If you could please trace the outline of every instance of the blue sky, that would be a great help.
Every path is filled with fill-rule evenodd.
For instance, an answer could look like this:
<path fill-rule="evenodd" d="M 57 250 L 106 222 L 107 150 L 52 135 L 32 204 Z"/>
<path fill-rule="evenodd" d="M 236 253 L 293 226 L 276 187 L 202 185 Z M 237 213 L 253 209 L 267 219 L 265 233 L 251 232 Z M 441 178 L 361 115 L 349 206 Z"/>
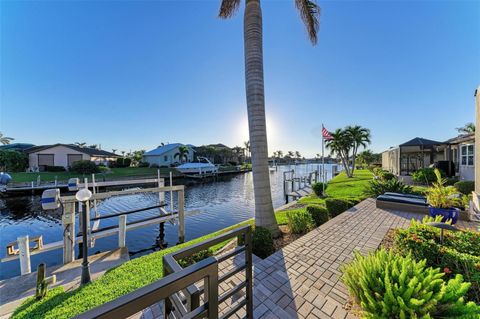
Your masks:
<path fill-rule="evenodd" d="M 244 78 L 242 10 L 232 19 L 226 21 L 216 18 L 220 1 L 91 1 L 13 2 L 1 1 L 0 131 L 20 142 L 39 144 L 83 142 L 101 144 L 104 149 L 150 149 L 163 142 L 179 142 L 197 145 L 220 142 L 231 146 L 240 145 L 247 139 Z M 320 152 L 320 129 L 322 121 L 329 130 L 351 124 L 358 124 L 372 129 L 372 150 L 380 151 L 416 136 L 440 140 L 456 135 L 454 128 L 474 120 L 474 90 L 480 83 L 480 1 L 319 1 L 322 11 L 318 46 L 311 46 L 292 1 L 263 1 L 265 86 L 270 150 L 297 150 L 307 157 Z"/>

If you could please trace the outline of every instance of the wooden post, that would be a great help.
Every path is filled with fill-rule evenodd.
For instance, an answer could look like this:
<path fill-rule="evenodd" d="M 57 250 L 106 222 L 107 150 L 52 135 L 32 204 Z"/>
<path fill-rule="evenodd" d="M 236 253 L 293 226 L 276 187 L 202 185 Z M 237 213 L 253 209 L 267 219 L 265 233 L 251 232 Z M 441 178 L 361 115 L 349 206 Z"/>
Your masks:
<path fill-rule="evenodd" d="M 23 237 L 18 237 L 17 239 L 19 250 L 20 267 L 21 271 L 21 275 L 23 275 L 31 273 L 30 248 L 29 250 L 29 236 L 27 235 Z"/>
<path fill-rule="evenodd" d="M 163 178 L 160 177 L 160 169 L 158 169 L 157 172 L 157 179 L 158 187 L 163 187 L 165 186 L 165 182 Z M 159 204 L 161 204 L 165 202 L 165 192 L 159 192 Z"/>
<path fill-rule="evenodd" d="M 63 239 L 63 263 L 67 264 L 75 260 L 75 236 L 76 238 L 75 231 L 75 202 L 64 203 L 64 214 L 62 217 L 62 221 L 64 226 Z"/>
<path fill-rule="evenodd" d="M 126 229 L 127 215 L 122 215 L 120 216 L 119 217 L 119 231 L 118 244 L 120 248 L 122 248 L 126 246 Z"/>
<path fill-rule="evenodd" d="M 179 243 L 183 243 L 185 239 L 185 217 L 184 196 L 184 189 L 178 191 L 178 210 L 179 226 L 178 230 L 179 234 L 178 233 L 179 239 Z"/>
<path fill-rule="evenodd" d="M 172 215 L 173 213 L 173 192 L 174 191 L 170 190 L 170 209 Z M 170 170 L 169 175 L 169 179 L 170 185 L 168 186 L 172 187 L 173 185 L 173 180 L 172 173 Z"/>

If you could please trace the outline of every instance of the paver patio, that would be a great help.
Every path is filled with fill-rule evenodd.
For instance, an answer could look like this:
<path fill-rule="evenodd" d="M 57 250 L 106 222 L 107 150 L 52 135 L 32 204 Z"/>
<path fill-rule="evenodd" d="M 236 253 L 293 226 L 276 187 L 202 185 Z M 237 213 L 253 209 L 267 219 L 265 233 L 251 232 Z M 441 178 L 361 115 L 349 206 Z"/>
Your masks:
<path fill-rule="evenodd" d="M 254 258 L 254 318 L 329 318 L 340 319 L 357 317 L 352 313 L 347 311 L 348 293 L 340 278 L 341 274 L 340 269 L 342 264 L 353 258 L 353 252 L 357 250 L 364 254 L 377 249 L 382 240 L 390 228 L 406 227 L 412 218 L 422 219 L 425 215 L 376 209 L 374 199 L 368 199 L 334 218 L 263 260 Z M 160 307 L 156 305 L 145 310 L 141 316 L 146 319 L 161 317 Z M 224 313 L 242 297 L 241 293 L 220 304 L 220 314 Z M 219 293 L 231 288 L 242 279 L 242 275 L 238 275 L 220 285 Z M 478 230 L 478 224 L 460 221 L 457 226 Z M 231 260 L 229 264 L 221 264 L 219 268 L 225 273 L 232 265 Z M 244 318 L 246 312 L 242 311 L 233 316 L 239 318 Z"/>

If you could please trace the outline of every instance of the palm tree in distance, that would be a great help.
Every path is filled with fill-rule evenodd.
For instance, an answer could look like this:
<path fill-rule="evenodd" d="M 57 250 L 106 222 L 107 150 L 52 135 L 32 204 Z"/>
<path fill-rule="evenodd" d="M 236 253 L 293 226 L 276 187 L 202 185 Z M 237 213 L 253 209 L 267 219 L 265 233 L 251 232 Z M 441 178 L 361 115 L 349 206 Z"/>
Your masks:
<path fill-rule="evenodd" d="M 186 146 L 181 146 L 178 148 L 178 152 L 174 155 L 174 158 L 178 157 L 181 163 L 188 160 L 189 150 L 190 149 Z"/>
<path fill-rule="evenodd" d="M 352 177 L 352 174 L 350 170 L 349 163 L 349 157 L 350 151 L 352 147 L 352 142 L 349 136 L 348 137 L 344 130 L 340 129 L 336 129 L 335 132 L 331 132 L 332 139 L 326 141 L 326 147 L 330 150 L 331 154 L 336 154 L 341 161 L 343 165 L 347 177 Z"/>
<path fill-rule="evenodd" d="M 7 145 L 11 143 L 14 139 L 15 138 L 4 136 L 3 133 L 0 132 L 0 143 L 3 145 Z"/>
<path fill-rule="evenodd" d="M 250 141 L 244 141 L 245 156 L 247 160 L 250 154 Z"/>
<path fill-rule="evenodd" d="M 295 151 L 295 155 L 296 159 L 301 159 L 302 156 L 301 155 L 299 151 Z"/>
<path fill-rule="evenodd" d="M 280 233 L 275 217 L 272 203 L 268 163 L 268 150 L 266 126 L 264 90 L 263 57 L 262 30 L 262 14 L 259 0 L 246 0 L 244 16 L 244 46 L 245 62 L 246 94 L 251 152 L 255 205 L 255 225 L 270 229 L 275 237 Z M 315 2 L 308 0 L 295 0 L 295 4 L 307 29 L 311 43 L 316 44 L 319 24 L 318 19 L 320 9 Z M 222 0 L 218 17 L 225 19 L 232 17 L 240 6 L 241 0 Z"/>
<path fill-rule="evenodd" d="M 82 148 L 86 146 L 87 143 L 85 142 L 75 142 L 75 146 L 76 145 Z"/>
<path fill-rule="evenodd" d="M 351 140 L 352 146 L 352 164 L 351 175 L 353 176 L 355 170 L 355 166 L 357 154 L 360 147 L 365 147 L 371 143 L 371 137 L 370 130 L 357 125 L 354 126 L 348 126 L 345 128 L 345 132 Z"/>
<path fill-rule="evenodd" d="M 115 155 L 115 152 L 118 150 L 116 149 L 112 149 L 112 151 Z"/>
<path fill-rule="evenodd" d="M 457 132 L 460 134 L 468 134 L 475 133 L 475 124 L 470 122 L 470 123 L 465 124 L 463 127 L 456 128 Z"/>
<path fill-rule="evenodd" d="M 283 151 L 279 150 L 277 151 L 277 155 L 279 159 L 283 158 Z"/>

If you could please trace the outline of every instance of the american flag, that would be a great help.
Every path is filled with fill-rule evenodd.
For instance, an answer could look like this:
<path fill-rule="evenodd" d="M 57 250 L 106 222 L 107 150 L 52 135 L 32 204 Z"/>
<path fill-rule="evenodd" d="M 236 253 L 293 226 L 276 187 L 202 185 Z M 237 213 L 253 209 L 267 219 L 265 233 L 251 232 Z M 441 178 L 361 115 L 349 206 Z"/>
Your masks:
<path fill-rule="evenodd" d="M 332 140 L 333 138 L 330 133 L 326 128 L 322 126 L 322 135 L 323 139 L 328 140 Z"/>

